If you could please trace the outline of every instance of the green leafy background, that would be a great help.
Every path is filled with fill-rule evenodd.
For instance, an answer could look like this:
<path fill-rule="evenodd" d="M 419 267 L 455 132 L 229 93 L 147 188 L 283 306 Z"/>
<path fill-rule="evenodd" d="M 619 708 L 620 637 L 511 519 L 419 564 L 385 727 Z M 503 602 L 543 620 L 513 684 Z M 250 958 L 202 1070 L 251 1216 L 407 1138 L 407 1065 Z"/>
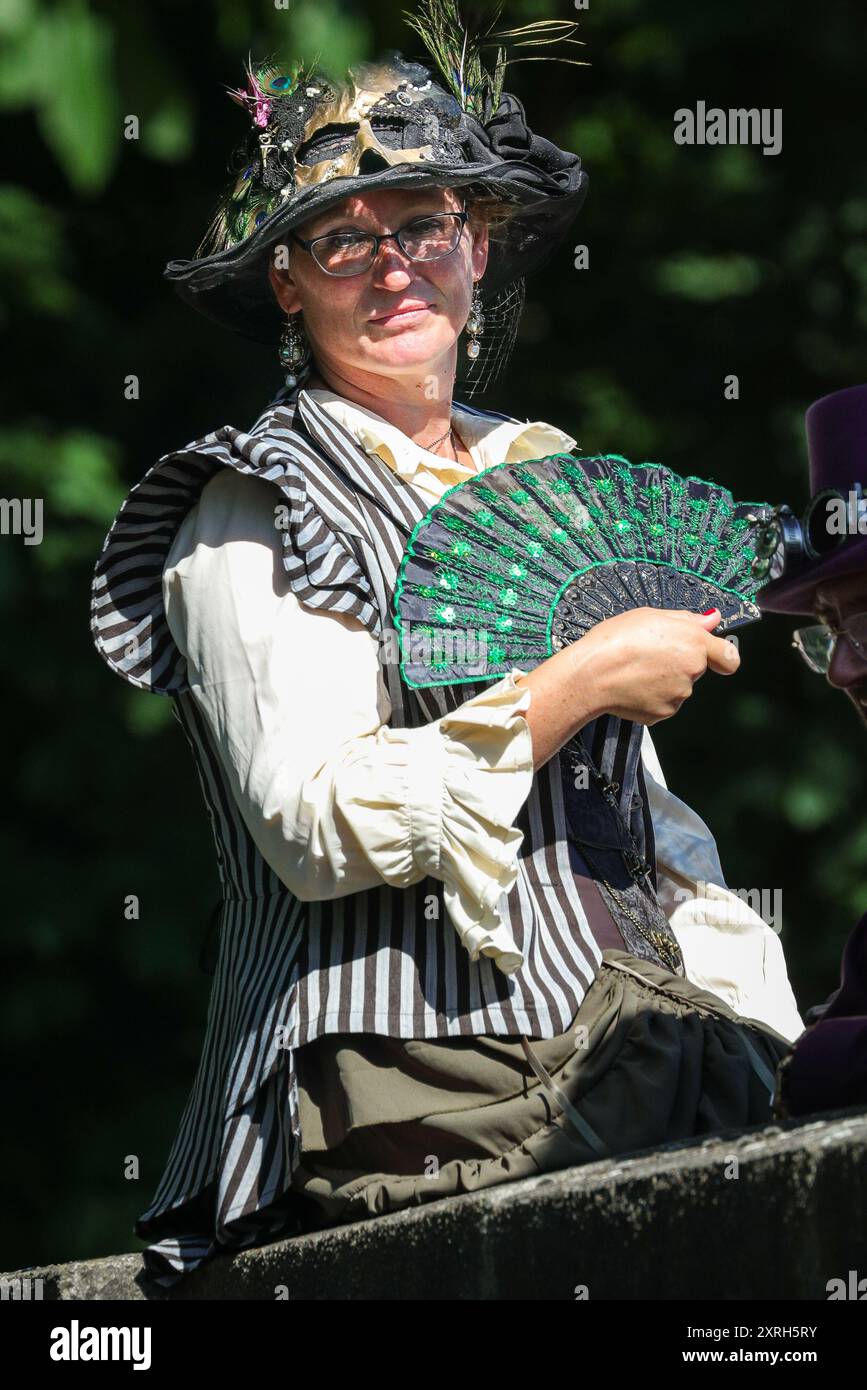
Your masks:
<path fill-rule="evenodd" d="M 333 67 L 393 47 L 422 56 L 394 4 L 299 0 L 284 7 L 227 0 L 127 5 L 76 0 L 5 0 L 0 12 L 0 89 L 6 161 L 0 196 L 1 318 L 8 350 L 0 440 L 1 496 L 44 498 L 43 544 L 0 535 L 3 687 L 8 702 L 4 808 L 5 999 L 0 1019 L 7 1072 L 3 1268 L 138 1249 L 131 1222 L 150 1203 L 196 1070 L 210 985 L 199 954 L 218 891 L 213 849 L 192 761 L 166 700 L 128 688 L 105 668 L 89 641 L 88 610 L 91 570 L 123 494 L 159 455 L 223 423 L 247 427 L 280 383 L 274 352 L 210 327 L 178 302 L 160 276 L 167 259 L 194 254 L 245 119 L 223 90 L 240 84 L 247 51 L 324 59 Z M 528 284 L 528 303 L 511 373 L 486 403 L 568 428 L 586 452 L 614 452 L 724 481 L 737 495 L 803 504 L 807 492 L 803 412 L 818 395 L 863 380 L 867 303 L 867 192 L 860 4 L 765 0 L 760 6 L 662 0 L 595 0 L 589 12 L 514 0 L 504 18 L 578 17 L 591 67 L 521 63 L 506 75 L 536 129 L 583 155 L 591 188 L 572 240 L 590 246 L 590 270 L 576 271 L 569 244 Z M 792 621 L 772 617 L 741 635 L 742 668 L 731 680 L 708 674 L 676 718 L 653 729 L 669 782 L 712 825 L 731 886 L 783 889 L 783 941 L 801 1008 L 821 1000 L 837 982 L 841 945 L 867 904 L 867 828 L 863 792 L 867 737 L 846 699 L 800 665 L 789 644 Z M 701 99 L 709 105 L 782 107 L 784 152 L 772 158 L 755 147 L 676 147 L 672 113 Z M 724 399 L 723 378 L 739 376 L 740 400 Z M 125 920 L 125 895 L 140 897 L 140 920 Z M 128 373 L 140 378 L 140 400 L 124 398 Z M 141 1160 L 138 1181 L 123 1176 L 128 1155 Z M 130 115 L 139 118 L 139 139 L 124 138 Z"/>

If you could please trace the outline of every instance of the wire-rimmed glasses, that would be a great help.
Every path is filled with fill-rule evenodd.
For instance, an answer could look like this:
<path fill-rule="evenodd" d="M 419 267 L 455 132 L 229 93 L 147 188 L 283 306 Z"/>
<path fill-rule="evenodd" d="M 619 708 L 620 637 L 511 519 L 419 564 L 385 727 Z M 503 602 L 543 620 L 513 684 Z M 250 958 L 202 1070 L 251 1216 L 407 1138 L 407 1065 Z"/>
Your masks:
<path fill-rule="evenodd" d="M 445 212 L 418 216 L 392 233 L 378 235 L 351 228 L 304 240 L 292 231 L 292 239 L 311 254 L 316 263 L 326 274 L 343 277 L 361 274 L 370 268 L 383 241 L 394 239 L 408 258 L 414 261 L 435 261 L 451 253 L 456 249 L 469 214 L 465 210 L 457 212 Z"/>
<path fill-rule="evenodd" d="M 827 674 L 829 670 L 839 636 L 844 636 L 861 659 L 867 663 L 867 611 L 849 616 L 838 628 L 826 623 L 821 623 L 796 630 L 793 634 L 792 646 L 796 648 L 810 669 L 819 674 Z"/>

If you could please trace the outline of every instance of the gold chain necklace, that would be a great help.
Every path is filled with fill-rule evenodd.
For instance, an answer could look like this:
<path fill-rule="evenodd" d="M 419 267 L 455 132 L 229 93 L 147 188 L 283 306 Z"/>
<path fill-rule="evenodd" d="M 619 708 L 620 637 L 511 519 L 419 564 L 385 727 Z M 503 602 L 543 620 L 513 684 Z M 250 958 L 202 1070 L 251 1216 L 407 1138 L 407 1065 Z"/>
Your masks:
<path fill-rule="evenodd" d="M 610 894 L 618 908 L 628 917 L 643 938 L 649 943 L 672 972 L 676 974 L 681 962 L 679 949 L 666 934 L 657 928 L 647 928 L 600 871 L 584 845 L 585 844 L 570 836 L 579 847 L 583 856 L 587 861 L 595 877 L 599 879 Z"/>

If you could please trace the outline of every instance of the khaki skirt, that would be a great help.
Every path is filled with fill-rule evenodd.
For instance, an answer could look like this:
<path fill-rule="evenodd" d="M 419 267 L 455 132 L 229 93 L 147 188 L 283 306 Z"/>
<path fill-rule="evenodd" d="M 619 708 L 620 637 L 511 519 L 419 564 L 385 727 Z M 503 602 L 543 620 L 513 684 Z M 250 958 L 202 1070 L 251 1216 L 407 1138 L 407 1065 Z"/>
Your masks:
<path fill-rule="evenodd" d="M 329 1034 L 299 1048 L 297 1058 L 302 1148 L 291 1187 L 316 1214 L 307 1228 L 359 1220 L 530 1176 L 731 1128 L 771 1121 L 776 1068 L 792 1045 L 766 1025 L 740 1017 L 716 996 L 633 954 L 610 947 L 568 1031 L 550 1039 L 532 1040 L 526 1052 L 521 1040 L 492 1035 L 449 1039 L 398 1039 L 372 1034 Z"/>

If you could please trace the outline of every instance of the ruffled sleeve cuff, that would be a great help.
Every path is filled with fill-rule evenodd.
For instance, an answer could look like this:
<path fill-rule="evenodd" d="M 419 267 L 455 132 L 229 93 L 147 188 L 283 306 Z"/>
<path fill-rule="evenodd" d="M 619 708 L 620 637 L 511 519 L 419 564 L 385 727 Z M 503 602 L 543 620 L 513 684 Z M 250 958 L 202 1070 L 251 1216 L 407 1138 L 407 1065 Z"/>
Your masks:
<path fill-rule="evenodd" d="M 389 884 L 403 887 L 429 876 L 442 881 L 445 910 L 472 960 L 487 954 L 505 974 L 514 973 L 523 963 L 523 956 L 501 915 L 501 899 L 516 883 L 523 832 L 512 824 L 530 792 L 534 775 L 532 733 L 523 713 L 529 708 L 532 691 L 514 684 L 525 672 L 516 667 L 505 677 L 442 718 L 416 728 L 380 726 L 373 740 L 356 740 L 350 755 L 343 754 L 336 778 L 333 833 L 307 844 L 307 854 L 322 863 L 331 843 L 331 879 L 345 883 L 363 878 L 367 887 L 370 868 Z M 346 865 L 346 845 L 354 844 L 364 859 L 368 873 L 361 875 L 356 864 Z M 321 875 L 313 888 L 321 897 Z"/>
<path fill-rule="evenodd" d="M 414 785 L 412 796 L 413 840 L 417 865 L 443 881 L 445 907 L 461 941 L 474 961 L 482 954 L 490 956 L 504 973 L 510 974 L 520 968 L 524 959 L 511 933 L 500 917 L 500 899 L 516 883 L 523 833 L 512 824 L 531 789 L 534 774 L 532 736 L 524 714 L 530 705 L 531 691 L 514 683 L 525 672 L 515 667 L 507 676 L 432 725 L 425 732 L 438 746 L 438 753 L 427 762 L 432 780 L 430 786 Z M 424 823 L 439 807 L 439 827 Z"/>

